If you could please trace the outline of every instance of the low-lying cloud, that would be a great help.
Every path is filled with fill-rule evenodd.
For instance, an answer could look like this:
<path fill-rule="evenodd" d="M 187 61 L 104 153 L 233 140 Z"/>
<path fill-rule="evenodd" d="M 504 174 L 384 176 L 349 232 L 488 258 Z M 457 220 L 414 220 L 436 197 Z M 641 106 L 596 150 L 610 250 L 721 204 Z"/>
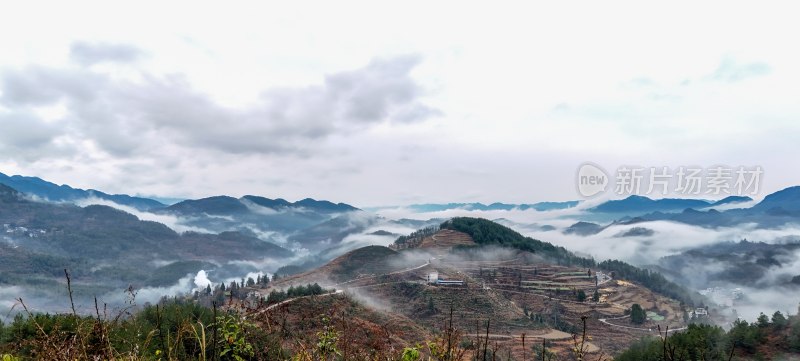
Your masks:
<path fill-rule="evenodd" d="M 90 197 L 71 202 L 81 207 L 85 207 L 91 205 L 101 205 L 111 207 L 133 215 L 141 220 L 157 222 L 163 224 L 177 232 L 181 233 L 185 232 L 216 233 L 200 227 L 188 225 L 190 219 L 169 214 L 159 214 L 143 211 L 111 201 L 95 197 Z"/>

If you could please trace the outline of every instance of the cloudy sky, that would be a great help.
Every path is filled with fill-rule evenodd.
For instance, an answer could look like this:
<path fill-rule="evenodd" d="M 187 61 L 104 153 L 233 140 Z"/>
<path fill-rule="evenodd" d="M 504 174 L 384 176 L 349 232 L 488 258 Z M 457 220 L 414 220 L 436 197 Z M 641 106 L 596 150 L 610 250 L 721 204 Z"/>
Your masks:
<path fill-rule="evenodd" d="M 638 2 L 549 2 L 545 7 L 496 2 L 478 8 L 459 2 L 231 2 L 207 7 L 198 2 L 68 2 L 43 3 L 32 1 L 4 5 L 0 18 L 0 173 L 33 175 L 74 186 L 150 196 L 177 197 L 254 194 L 291 199 L 314 197 L 368 206 L 450 201 L 525 202 L 578 199 L 574 180 L 577 167 L 588 160 L 611 170 L 621 165 L 664 166 L 761 165 L 765 171 L 761 195 L 800 182 L 795 156 L 800 128 L 800 54 L 794 45 L 800 28 L 793 5 L 674 2 L 648 6 Z"/>

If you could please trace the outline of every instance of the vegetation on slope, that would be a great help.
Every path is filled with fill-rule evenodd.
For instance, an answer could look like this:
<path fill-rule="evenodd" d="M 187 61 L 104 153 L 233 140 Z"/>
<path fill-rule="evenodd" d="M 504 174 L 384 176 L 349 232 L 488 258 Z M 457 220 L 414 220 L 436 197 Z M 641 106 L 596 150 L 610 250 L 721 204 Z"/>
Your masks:
<path fill-rule="evenodd" d="M 366 246 L 347 253 L 333 260 L 323 267 L 323 271 L 336 281 L 343 281 L 353 279 L 365 274 L 381 274 L 391 271 L 391 266 L 388 260 L 393 256 L 397 254 L 397 252 L 386 247 L 380 246 Z"/>
<path fill-rule="evenodd" d="M 424 238 L 431 236 L 439 230 L 439 226 L 430 226 L 415 231 L 406 236 L 402 236 L 398 237 L 394 244 L 398 249 L 409 248 L 414 247 L 420 244 Z"/>
<path fill-rule="evenodd" d="M 193 260 L 222 262 L 232 260 L 249 260 L 267 257 L 286 257 L 292 255 L 290 251 L 252 236 L 236 232 L 223 232 L 219 234 L 204 234 L 193 232 L 178 233 L 161 223 L 140 220 L 135 216 L 107 206 L 93 205 L 82 208 L 71 204 L 57 204 L 32 201 L 15 190 L 0 183 L 0 230 L 4 236 L 4 242 L 0 246 L 3 262 L 0 262 L 0 284 L 23 285 L 36 285 L 59 278 L 65 268 L 74 269 L 74 281 L 95 285 L 109 290 L 130 285 L 137 287 L 148 285 L 163 286 L 175 283 L 188 273 L 193 273 L 210 264 L 200 262 L 177 264 L 154 273 L 152 268 L 140 266 L 156 260 Z"/>
<path fill-rule="evenodd" d="M 729 331 L 725 332 L 722 328 L 715 326 L 691 324 L 686 331 L 672 334 L 665 340 L 661 338 L 645 338 L 635 343 L 627 350 L 614 359 L 618 361 L 650 361 L 673 360 L 730 360 L 732 355 L 737 356 L 736 360 L 747 359 L 773 359 L 777 356 L 800 353 L 800 317 L 796 315 L 787 317 L 776 311 L 770 318 L 762 313 L 757 322 L 750 324 L 745 321 L 737 321 Z"/>
<path fill-rule="evenodd" d="M 550 243 L 540 241 L 523 235 L 507 227 L 492 221 L 480 218 L 462 217 L 456 217 L 441 224 L 440 229 L 450 229 L 462 232 L 470 235 L 477 244 L 482 245 L 496 245 L 514 248 L 538 254 L 550 259 L 559 264 L 589 267 L 595 265 L 595 261 L 592 259 L 580 257 L 562 247 L 556 246 Z"/>
<path fill-rule="evenodd" d="M 649 289 L 671 298 L 675 299 L 689 305 L 693 305 L 700 295 L 693 293 L 682 287 L 668 280 L 660 273 L 646 269 L 639 268 L 618 260 L 606 260 L 598 264 L 599 267 L 609 272 L 613 273 L 613 277 L 633 281 Z"/>
<path fill-rule="evenodd" d="M 469 234 L 475 242 L 481 245 L 499 245 L 518 249 L 538 254 L 550 259 L 561 265 L 588 267 L 597 267 L 610 272 L 614 272 L 616 277 L 634 282 L 659 293 L 689 305 L 694 304 L 695 295 L 684 288 L 666 279 L 659 273 L 639 268 L 618 260 L 605 261 L 598 264 L 592 259 L 580 257 L 562 247 L 521 235 L 521 234 L 509 228 L 492 221 L 480 218 L 462 217 L 456 217 L 441 224 L 440 229 L 451 229 Z"/>

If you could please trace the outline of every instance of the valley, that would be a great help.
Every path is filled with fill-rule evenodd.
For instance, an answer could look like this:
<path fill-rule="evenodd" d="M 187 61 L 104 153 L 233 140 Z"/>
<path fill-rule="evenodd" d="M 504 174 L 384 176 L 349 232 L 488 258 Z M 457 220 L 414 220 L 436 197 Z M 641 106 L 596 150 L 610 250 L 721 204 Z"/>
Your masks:
<path fill-rule="evenodd" d="M 108 205 L 79 205 L 39 201 L 2 184 L 0 218 L 4 225 L 2 281 L 18 293 L 0 292 L 3 297 L 24 297 L 30 310 L 66 313 L 63 271 L 68 269 L 78 312 L 91 313 L 91 297 L 98 296 L 115 310 L 128 302 L 136 309 L 146 310 L 153 304 L 185 303 L 236 315 L 278 338 L 273 345 L 290 354 L 303 353 L 297 344 L 310 344 L 325 327 L 337 328 L 342 347 L 385 353 L 434 340 L 456 344 L 466 358 L 488 353 L 514 359 L 545 353 L 572 355 L 577 348 L 594 358 L 611 359 L 642 338 L 685 332 L 695 325 L 712 324 L 731 325 L 743 301 L 720 302 L 714 293 L 707 298 L 692 290 L 704 287 L 691 272 L 707 261 L 744 266 L 746 270 L 698 271 L 711 280 L 744 282 L 743 274 L 755 285 L 777 270 L 790 270 L 797 247 L 790 238 L 776 244 L 745 242 L 711 245 L 664 258 L 648 270 L 617 260 L 596 261 L 593 257 L 524 235 L 505 225 L 547 235 L 556 227 L 471 217 L 419 220 L 387 219 L 348 205 L 309 200 L 290 202 L 259 197 L 214 197 L 186 201 L 134 215 Z M 613 232 L 614 237 L 628 241 L 660 236 L 644 220 L 635 217 L 600 227 L 587 222 L 572 226 L 556 219 L 564 236 L 586 238 Z M 144 219 L 155 215 L 179 221 L 175 224 L 193 228 L 178 232 L 161 223 Z M 785 273 L 764 287 L 794 287 L 792 273 Z M 625 202 L 613 205 L 616 213 Z M 10 308 L 21 303 L 5 301 Z M 33 293 L 34 285 L 45 286 Z"/>

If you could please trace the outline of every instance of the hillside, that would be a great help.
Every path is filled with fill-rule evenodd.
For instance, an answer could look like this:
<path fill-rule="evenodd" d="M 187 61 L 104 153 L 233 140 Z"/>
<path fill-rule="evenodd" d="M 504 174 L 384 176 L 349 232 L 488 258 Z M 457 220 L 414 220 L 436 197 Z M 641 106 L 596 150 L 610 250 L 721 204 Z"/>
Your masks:
<path fill-rule="evenodd" d="M 607 260 L 598 264 L 592 259 L 580 257 L 562 247 L 523 236 L 516 231 L 492 221 L 480 218 L 457 217 L 443 223 L 440 227 L 444 229 L 454 229 L 470 235 L 475 242 L 481 245 L 494 245 L 512 248 L 533 253 L 559 265 L 563 265 L 587 267 L 599 267 L 608 272 L 615 272 L 622 278 L 639 284 L 689 305 L 693 304 L 700 299 L 700 295 L 689 291 L 685 288 L 664 278 L 661 274 L 639 268 L 618 260 Z"/>
<path fill-rule="evenodd" d="M 334 281 L 343 281 L 361 277 L 367 275 L 382 274 L 390 272 L 393 268 L 391 262 L 394 257 L 398 255 L 395 251 L 383 246 L 367 246 L 347 253 L 333 260 L 321 268 L 321 271 L 331 276 Z"/>
<path fill-rule="evenodd" d="M 155 200 L 146 198 L 130 196 L 123 194 L 116 194 L 112 195 L 93 189 L 85 190 L 77 188 L 73 188 L 67 185 L 57 185 L 37 177 L 29 177 L 17 175 L 10 176 L 0 173 L 0 183 L 24 193 L 45 200 L 56 202 L 72 202 L 92 198 L 96 198 L 135 208 L 139 210 L 151 210 L 163 208 L 165 205 Z"/>
<path fill-rule="evenodd" d="M 777 311 L 770 316 L 763 313 L 756 322 L 736 321 L 728 331 L 719 327 L 701 324 L 691 324 L 685 332 L 674 334 L 665 341 L 657 338 L 646 338 L 637 342 L 614 359 L 624 361 L 657 360 L 662 358 L 665 352 L 671 355 L 702 355 L 708 360 L 783 360 L 792 361 L 800 359 L 800 316 L 796 315 L 787 316 Z"/>
<path fill-rule="evenodd" d="M 503 225 L 482 218 L 460 217 L 456 217 L 439 225 L 441 229 L 448 229 L 462 232 L 468 235 L 479 245 L 494 245 L 513 248 L 534 253 L 547 258 L 554 262 L 562 264 L 589 266 L 594 264 L 594 260 L 580 257 L 562 247 L 556 246 L 550 243 L 544 242 L 528 237 L 523 236 L 519 233 Z"/>
<path fill-rule="evenodd" d="M 336 245 L 348 235 L 362 231 L 374 217 L 352 206 L 345 204 L 307 198 L 296 202 L 289 202 L 283 199 L 273 199 L 251 195 L 247 195 L 240 198 L 225 196 L 216 196 L 193 200 L 186 200 L 156 211 L 156 214 L 179 218 L 182 225 L 215 233 L 234 231 L 261 237 L 272 243 L 296 243 L 300 246 L 314 252 Z"/>
<path fill-rule="evenodd" d="M 530 345 L 546 343 L 548 351 L 568 356 L 574 348 L 571 334 L 582 332 L 584 325 L 590 338 L 583 346 L 591 358 L 639 351 L 624 351 L 633 343 L 645 336 L 656 337 L 658 327 L 682 330 L 687 327 L 686 313 L 691 304 L 670 297 L 689 297 L 678 292 L 681 288 L 666 281 L 658 274 L 616 261 L 595 262 L 548 243 L 528 238 L 509 228 L 484 219 L 454 218 L 437 227 L 426 228 L 400 238 L 394 249 L 381 246 L 367 246 L 348 252 L 309 272 L 270 281 L 259 278 L 244 285 L 234 281 L 230 286 L 215 284 L 205 292 L 198 292 L 185 298 L 195 305 L 222 305 L 222 309 L 244 318 L 255 325 L 250 334 L 261 332 L 277 336 L 263 352 L 302 353 L 307 345 L 319 345 L 321 335 L 329 335 L 339 351 L 351 354 L 367 350 L 375 355 L 385 355 L 412 347 L 421 341 L 448 344 L 467 358 L 482 353 L 481 344 L 493 354 L 520 360 L 525 352 L 532 357 L 534 350 L 520 347 L 520 339 L 524 334 Z M 197 261 L 164 265 L 153 273 L 153 284 L 169 284 L 157 279 L 207 265 Z M 630 311 L 635 305 L 647 313 L 645 319 L 634 322 Z M 219 234 L 216 239 L 233 242 L 242 241 L 238 234 Z M 696 323 L 711 322 L 712 318 L 692 320 Z M 434 352 L 431 348 L 421 348 L 422 354 Z M 712 309 L 710 317 L 718 317 Z"/>
<path fill-rule="evenodd" d="M 283 285 L 312 283 L 317 282 L 325 284 L 349 281 L 355 279 L 388 273 L 401 267 L 395 264 L 399 255 L 397 251 L 382 246 L 366 246 L 346 253 L 313 270 L 283 278 L 274 285 L 278 286 Z"/>
<path fill-rule="evenodd" d="M 2 228 L 2 261 L 0 265 L 0 282 L 6 285 L 25 286 L 44 284 L 55 284 L 62 281 L 65 268 L 71 270 L 75 283 L 95 294 L 124 289 L 130 285 L 135 287 L 172 285 L 188 275 L 196 273 L 201 269 L 231 268 L 241 272 L 243 268 L 237 265 L 226 265 L 230 261 L 277 259 L 292 256 L 291 251 L 249 235 L 236 232 L 225 232 L 218 234 L 203 234 L 194 232 L 178 233 L 161 223 L 141 220 L 135 216 L 111 207 L 96 205 L 81 207 L 66 203 L 33 202 L 21 193 L 4 185 L 0 185 L 0 224 Z M 160 268 L 173 263 L 196 260 L 203 262 L 183 263 L 184 267 Z M 245 267 L 245 273 L 258 270 Z M 78 292 L 80 297 L 90 295 Z"/>
<path fill-rule="evenodd" d="M 446 229 L 445 229 L 423 239 L 417 248 L 437 248 L 450 249 L 454 247 L 468 247 L 477 245 L 470 235 L 462 232 Z"/>
<path fill-rule="evenodd" d="M 659 270 L 674 280 L 698 289 L 705 289 L 711 287 L 743 287 L 761 289 L 775 288 L 790 291 L 800 291 L 800 269 L 794 266 L 800 261 L 800 241 L 794 237 L 790 237 L 783 242 L 773 244 L 743 240 L 736 242 L 723 242 L 686 250 L 678 254 L 661 258 L 658 262 Z"/>
<path fill-rule="evenodd" d="M 438 227 L 428 227 L 398 238 L 392 249 L 374 246 L 357 249 L 309 272 L 283 278 L 269 284 L 263 294 L 318 281 L 323 288 L 335 288 L 377 308 L 399 314 L 428 330 L 438 329 L 453 307 L 453 326 L 474 337 L 476 328 L 485 327 L 488 319 L 492 342 L 497 342 L 500 348 L 519 357 L 520 350 L 514 342 L 524 333 L 533 340 L 547 338 L 554 350 L 569 352 L 570 333 L 579 329 L 581 316 L 589 316 L 587 325 L 594 336 L 588 347 L 595 352 L 618 353 L 659 324 L 675 328 L 684 327 L 683 315 L 692 298 L 680 287 L 667 281 L 656 273 L 642 270 L 618 261 L 597 264 L 592 260 L 579 257 L 560 247 L 526 237 L 509 228 L 484 219 L 457 217 L 443 223 Z M 642 325 L 631 323 L 625 312 L 634 304 L 640 304 L 652 316 Z"/>

